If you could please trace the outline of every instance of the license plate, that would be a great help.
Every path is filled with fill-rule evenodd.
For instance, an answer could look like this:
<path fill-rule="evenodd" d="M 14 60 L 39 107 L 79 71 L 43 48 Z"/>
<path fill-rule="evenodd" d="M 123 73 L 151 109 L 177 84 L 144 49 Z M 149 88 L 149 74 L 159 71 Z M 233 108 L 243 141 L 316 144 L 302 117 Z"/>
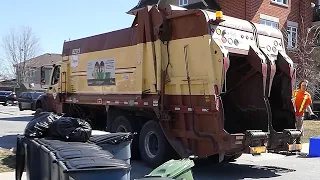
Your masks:
<path fill-rule="evenodd" d="M 261 146 L 257 147 L 250 147 L 250 154 L 256 154 L 265 153 L 266 151 L 266 147 L 264 146 Z"/>
<path fill-rule="evenodd" d="M 302 150 L 302 144 L 288 144 L 288 151 L 293 151 Z"/>

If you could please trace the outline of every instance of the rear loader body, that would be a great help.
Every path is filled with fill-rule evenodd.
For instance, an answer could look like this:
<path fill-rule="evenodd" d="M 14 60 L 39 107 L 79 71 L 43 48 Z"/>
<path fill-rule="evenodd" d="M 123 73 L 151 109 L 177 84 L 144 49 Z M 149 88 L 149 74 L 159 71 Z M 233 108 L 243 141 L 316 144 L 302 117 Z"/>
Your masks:
<path fill-rule="evenodd" d="M 65 42 L 63 48 L 63 58 L 61 64 L 55 66 L 50 79 L 48 93 L 43 98 L 52 99 L 48 101 L 39 100 L 37 107 L 49 111 L 90 119 L 94 127 L 113 132 L 122 131 L 138 132 L 132 146 L 133 154 L 141 155 L 142 159 L 152 166 L 158 166 L 168 158 L 171 149 L 181 157 L 195 155 L 201 158 L 218 156 L 220 160 L 237 158 L 243 153 L 257 154 L 264 153 L 267 149 L 288 150 L 297 150 L 296 139 L 300 137 L 294 127 L 294 115 L 292 103 L 289 102 L 293 83 L 293 73 L 292 62 L 285 52 L 281 33 L 275 30 L 266 35 L 261 27 L 247 21 L 225 16 L 212 12 L 200 10 L 186 10 L 169 5 L 164 7 L 147 7 L 139 11 L 131 27 L 124 29 L 81 39 Z M 276 40 L 277 44 L 275 51 L 270 50 L 266 45 L 274 46 Z M 47 101 L 52 105 L 44 105 Z"/>

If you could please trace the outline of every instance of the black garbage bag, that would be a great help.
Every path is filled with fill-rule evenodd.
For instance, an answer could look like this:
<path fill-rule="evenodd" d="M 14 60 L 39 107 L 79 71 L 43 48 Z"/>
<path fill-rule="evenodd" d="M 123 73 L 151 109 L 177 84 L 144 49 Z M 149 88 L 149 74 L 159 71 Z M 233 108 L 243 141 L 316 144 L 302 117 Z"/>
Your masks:
<path fill-rule="evenodd" d="M 55 138 L 66 141 L 80 142 L 84 142 L 88 141 L 90 137 L 92 132 L 92 128 L 90 124 L 86 121 L 82 119 L 77 118 L 65 117 L 61 117 L 61 118 L 54 122 L 50 125 L 50 132 L 49 136 Z"/>
<path fill-rule="evenodd" d="M 27 124 L 25 129 L 24 134 L 25 137 L 34 138 L 41 138 L 46 137 L 51 124 L 55 121 L 61 117 L 56 115 L 56 114 L 48 112 L 42 112 L 36 116 Z"/>

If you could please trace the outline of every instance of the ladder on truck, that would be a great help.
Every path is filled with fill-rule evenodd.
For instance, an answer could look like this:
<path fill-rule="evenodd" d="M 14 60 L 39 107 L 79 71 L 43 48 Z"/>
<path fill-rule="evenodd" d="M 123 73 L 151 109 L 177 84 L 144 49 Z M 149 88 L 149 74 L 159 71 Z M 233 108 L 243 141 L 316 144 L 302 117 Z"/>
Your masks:
<path fill-rule="evenodd" d="M 66 76 L 66 72 L 65 71 L 61 73 L 62 75 L 60 83 L 61 89 L 61 93 L 67 93 L 67 87 Z"/>

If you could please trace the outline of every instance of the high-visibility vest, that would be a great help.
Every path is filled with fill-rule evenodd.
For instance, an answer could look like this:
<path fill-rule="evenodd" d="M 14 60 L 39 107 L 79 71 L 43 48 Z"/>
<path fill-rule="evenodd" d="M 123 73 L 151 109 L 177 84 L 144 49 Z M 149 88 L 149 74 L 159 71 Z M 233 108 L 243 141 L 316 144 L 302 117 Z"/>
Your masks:
<path fill-rule="evenodd" d="M 306 101 L 307 101 L 308 97 L 308 95 L 304 95 L 304 98 L 302 102 L 300 107 L 299 112 L 302 112 L 304 106 Z M 295 91 L 293 99 L 294 103 L 295 102 L 297 94 L 298 94 L 298 91 Z M 294 107 L 295 109 L 295 106 Z M 296 112 L 296 109 L 295 110 Z"/>

